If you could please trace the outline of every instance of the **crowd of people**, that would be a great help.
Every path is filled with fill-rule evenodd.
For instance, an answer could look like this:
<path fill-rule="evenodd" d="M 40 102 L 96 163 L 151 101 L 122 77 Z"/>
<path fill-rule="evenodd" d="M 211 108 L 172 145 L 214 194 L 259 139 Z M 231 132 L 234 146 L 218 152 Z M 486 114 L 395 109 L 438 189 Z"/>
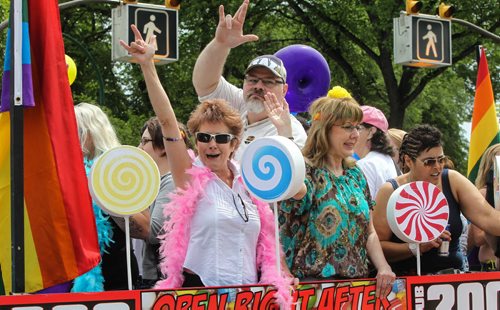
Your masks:
<path fill-rule="evenodd" d="M 221 75 L 230 50 L 248 42 L 258 40 L 258 36 L 242 33 L 249 2 L 244 0 L 234 16 L 226 14 L 222 5 L 219 9 L 219 20 L 214 38 L 200 53 L 193 70 L 193 84 L 200 102 L 187 121 L 187 129 L 178 122 L 170 98 L 162 85 L 153 61 L 155 41 L 154 35 L 146 42 L 135 26 L 131 26 L 135 40 L 121 43 L 141 69 L 155 116 L 143 125 L 139 146 L 155 160 L 161 175 L 161 186 L 157 199 L 148 209 L 130 218 L 131 236 L 144 241 L 142 252 L 136 253 L 142 265 L 140 278 L 137 261 L 133 260 L 133 275 L 138 288 L 164 288 L 241 285 L 262 283 L 273 284 L 278 290 L 278 299 L 285 304 L 290 302 L 290 288 L 300 281 L 310 281 L 375 277 L 378 297 L 390 292 L 396 276 L 416 275 L 416 255 L 421 254 L 422 274 L 434 274 L 449 268 L 463 271 L 465 258 L 459 241 L 467 224 L 472 223 L 471 238 L 480 249 L 481 266 L 486 270 L 497 270 L 498 259 L 484 235 L 500 235 L 500 212 L 494 209 L 490 183 L 493 157 L 500 154 L 499 145 L 491 147 L 483 158 L 475 186 L 457 171 L 447 168 L 440 131 L 431 125 L 419 125 L 407 132 L 390 127 L 384 113 L 376 107 L 358 104 L 349 94 L 333 92 L 314 101 L 309 108 L 310 121 L 306 130 L 290 112 L 285 97 L 287 71 L 282 61 L 274 55 L 261 55 L 252 60 L 246 68 L 242 89 L 231 84 Z M 279 135 L 293 140 L 302 150 L 306 166 L 306 176 L 299 191 L 290 198 L 279 203 L 279 214 L 273 214 L 269 206 L 252 196 L 244 187 L 239 166 L 243 150 L 256 138 Z M 416 181 L 431 182 L 442 191 L 449 205 L 449 227 L 435 240 L 418 244 L 404 243 L 391 230 L 386 217 L 389 198 L 398 187 Z M 94 205 L 102 258 L 100 265 L 74 281 L 74 291 L 90 291 L 126 289 L 124 219 L 107 215 Z M 95 105 L 81 103 L 75 107 L 85 165 L 89 170 L 96 157 L 120 143 L 104 112 Z M 437 250 L 443 241 L 449 241 L 449 256 L 439 256 Z M 280 240 L 275 240 L 274 216 L 279 218 Z M 281 258 L 276 257 L 275 246 L 282 247 Z M 94 286 L 85 286 L 88 277 L 93 277 Z M 276 260 L 281 260 L 281 269 L 276 267 Z"/>

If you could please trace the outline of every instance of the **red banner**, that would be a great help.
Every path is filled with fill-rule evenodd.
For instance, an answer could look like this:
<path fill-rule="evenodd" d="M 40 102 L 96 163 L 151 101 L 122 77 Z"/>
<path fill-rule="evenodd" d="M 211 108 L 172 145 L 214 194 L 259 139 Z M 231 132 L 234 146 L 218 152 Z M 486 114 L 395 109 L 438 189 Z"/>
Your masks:
<path fill-rule="evenodd" d="M 375 283 L 372 279 L 364 280 L 303 283 L 292 293 L 295 301 L 294 309 L 336 309 L 341 310 L 350 309 L 477 309 L 496 310 L 500 308 L 500 272 L 478 273 L 398 278 L 395 283 L 390 294 L 381 300 L 375 297 Z M 6 296 L 0 297 L 0 310 L 16 308 L 16 310 L 27 309 L 54 309 L 61 310 L 79 307 L 90 309 L 110 309 L 197 310 L 219 310 L 223 309 L 240 310 L 280 309 L 275 301 L 273 288 L 264 286 L 242 286 L 194 289 L 127 291 L 119 291 L 99 293 L 86 293 Z"/>

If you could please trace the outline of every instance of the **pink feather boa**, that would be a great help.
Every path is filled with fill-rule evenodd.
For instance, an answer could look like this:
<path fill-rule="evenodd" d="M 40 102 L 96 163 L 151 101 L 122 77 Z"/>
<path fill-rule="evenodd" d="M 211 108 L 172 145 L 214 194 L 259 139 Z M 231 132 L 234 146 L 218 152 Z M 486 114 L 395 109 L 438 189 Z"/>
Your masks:
<path fill-rule="evenodd" d="M 190 186 L 186 189 L 178 189 L 176 193 L 172 194 L 170 202 L 165 206 L 164 211 L 165 218 L 171 218 L 163 224 L 165 233 L 161 238 L 160 255 L 161 259 L 160 268 L 163 275 L 168 277 L 157 282 L 155 289 L 165 289 L 180 288 L 184 280 L 182 275 L 184 262 L 187 251 L 190 231 L 190 225 L 200 199 L 208 182 L 217 176 L 207 168 L 194 166 L 187 171 L 191 176 Z M 261 229 L 258 240 L 257 249 L 257 266 L 261 272 L 261 278 L 259 284 L 272 284 L 277 290 L 277 299 L 284 309 L 290 309 L 292 302 L 292 298 L 290 293 L 292 278 L 284 273 L 279 275 L 276 268 L 274 215 L 268 205 L 256 199 L 251 197 L 258 210 L 261 223 Z"/>

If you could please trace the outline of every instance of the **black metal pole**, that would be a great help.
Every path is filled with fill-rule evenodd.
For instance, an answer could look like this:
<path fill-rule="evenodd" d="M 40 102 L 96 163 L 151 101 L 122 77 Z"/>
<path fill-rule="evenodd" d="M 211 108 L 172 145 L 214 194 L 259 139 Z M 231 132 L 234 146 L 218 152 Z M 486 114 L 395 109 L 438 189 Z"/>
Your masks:
<path fill-rule="evenodd" d="M 497 43 L 500 43 L 500 36 L 497 35 L 474 24 L 464 20 L 456 18 L 451 18 L 452 21 L 467 27 L 471 29 L 476 32 L 477 32 L 486 37 L 492 40 Z"/>
<path fill-rule="evenodd" d="M 22 93 L 19 93 L 19 86 L 23 87 L 21 79 L 21 86 L 16 83 L 17 74 L 22 74 L 22 69 L 18 73 L 16 64 L 22 61 L 21 55 L 22 41 L 22 12 L 20 21 L 19 14 L 16 14 L 15 10 L 19 10 L 19 5 L 22 11 L 22 0 L 11 0 L 10 7 L 11 54 L 10 87 L 10 106 L 11 124 L 10 128 L 11 148 L 10 158 L 11 178 L 11 235 L 12 241 L 11 245 L 12 265 L 12 291 L 15 293 L 21 293 L 25 291 L 25 269 L 24 246 L 24 170 L 23 126 L 24 120 L 22 101 Z"/>
<path fill-rule="evenodd" d="M 476 52 L 476 57 L 477 67 L 479 70 L 479 66 L 481 55 L 481 50 L 482 46 L 481 45 L 477 45 Z"/>

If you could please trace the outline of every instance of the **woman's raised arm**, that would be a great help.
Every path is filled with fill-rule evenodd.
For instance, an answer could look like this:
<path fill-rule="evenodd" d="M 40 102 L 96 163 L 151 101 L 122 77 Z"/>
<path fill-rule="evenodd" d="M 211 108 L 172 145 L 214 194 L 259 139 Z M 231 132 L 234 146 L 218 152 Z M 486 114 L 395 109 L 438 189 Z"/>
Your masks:
<path fill-rule="evenodd" d="M 150 102 L 161 125 L 164 141 L 165 149 L 171 170 L 173 179 L 177 187 L 184 188 L 189 179 L 186 170 L 192 166 L 192 162 L 178 128 L 176 117 L 169 98 L 160 81 L 153 60 L 155 50 L 156 36 L 152 36 L 149 43 L 144 41 L 141 34 L 135 25 L 130 25 L 136 39 L 129 45 L 121 40 L 120 43 L 130 54 L 136 62 L 140 64 L 141 68 L 146 84 Z"/>

